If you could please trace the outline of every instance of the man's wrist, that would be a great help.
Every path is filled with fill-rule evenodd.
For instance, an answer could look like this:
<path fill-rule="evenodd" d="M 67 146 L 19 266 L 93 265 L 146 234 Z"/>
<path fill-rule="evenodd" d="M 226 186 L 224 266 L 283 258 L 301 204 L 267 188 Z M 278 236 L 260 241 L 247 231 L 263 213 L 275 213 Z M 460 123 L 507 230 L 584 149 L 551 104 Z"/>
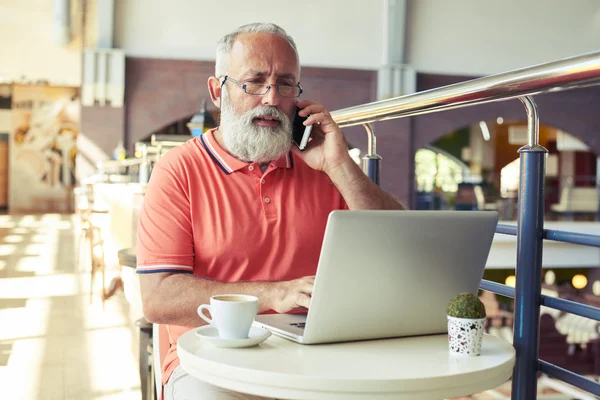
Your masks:
<path fill-rule="evenodd" d="M 352 158 L 348 157 L 347 159 L 343 161 L 328 168 L 324 171 L 334 183 L 338 182 L 343 179 L 346 179 L 351 176 L 357 173 L 362 173 L 362 171 Z"/>
<path fill-rule="evenodd" d="M 269 282 L 264 284 L 262 292 L 264 292 L 260 299 L 259 304 L 260 309 L 259 312 L 262 312 L 275 309 L 279 298 L 281 289 L 280 288 L 282 282 Z"/>

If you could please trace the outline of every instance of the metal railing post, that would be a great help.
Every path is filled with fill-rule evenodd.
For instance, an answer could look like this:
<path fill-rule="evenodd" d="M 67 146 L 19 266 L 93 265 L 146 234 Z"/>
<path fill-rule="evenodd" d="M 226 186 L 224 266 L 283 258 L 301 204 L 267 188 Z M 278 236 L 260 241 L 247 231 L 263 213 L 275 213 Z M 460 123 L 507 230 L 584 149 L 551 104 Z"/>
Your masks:
<path fill-rule="evenodd" d="M 367 153 L 362 159 L 362 167 L 364 172 L 372 181 L 378 185 L 380 184 L 380 179 L 381 165 L 382 157 L 376 154 L 376 138 L 372 124 L 364 124 L 368 137 L 368 146 Z"/>
<path fill-rule="evenodd" d="M 519 149 L 520 157 L 520 173 L 517 236 L 517 253 L 515 303 L 514 336 L 513 344 L 517 352 L 517 357 L 513 375 L 512 400 L 531 400 L 537 397 L 537 375 L 539 344 L 539 325 L 542 261 L 544 202 L 545 158 L 547 150 L 539 144 L 539 121 L 536 105 L 531 97 L 527 96 L 520 98 L 527 111 L 529 136 L 528 144 Z"/>

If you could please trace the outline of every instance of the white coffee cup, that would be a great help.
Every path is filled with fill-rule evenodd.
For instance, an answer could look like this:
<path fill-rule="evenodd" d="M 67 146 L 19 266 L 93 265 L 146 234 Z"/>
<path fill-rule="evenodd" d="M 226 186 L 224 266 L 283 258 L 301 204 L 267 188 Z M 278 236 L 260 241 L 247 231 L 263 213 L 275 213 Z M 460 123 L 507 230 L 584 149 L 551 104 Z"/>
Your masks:
<path fill-rule="evenodd" d="M 258 310 L 258 298 L 250 295 L 236 294 L 213 295 L 210 300 L 210 305 L 204 304 L 199 306 L 197 311 L 199 316 L 218 330 L 220 339 L 246 339 Z M 211 318 L 208 318 L 202 311 L 206 309 L 210 312 Z"/>

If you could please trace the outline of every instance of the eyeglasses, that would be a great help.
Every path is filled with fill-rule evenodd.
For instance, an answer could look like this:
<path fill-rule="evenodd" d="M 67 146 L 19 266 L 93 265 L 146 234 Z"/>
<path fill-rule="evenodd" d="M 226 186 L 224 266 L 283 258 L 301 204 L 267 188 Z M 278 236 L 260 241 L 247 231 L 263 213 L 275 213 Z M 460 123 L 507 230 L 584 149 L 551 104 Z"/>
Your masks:
<path fill-rule="evenodd" d="M 245 93 L 253 95 L 266 95 L 270 90 L 274 86 L 277 90 L 277 92 L 280 96 L 290 98 L 298 98 L 303 91 L 299 83 L 297 85 L 273 84 L 265 85 L 267 84 L 258 84 L 248 83 L 244 84 L 228 76 L 224 76 L 220 79 L 222 79 L 221 86 L 228 80 L 234 83 L 245 91 Z"/>

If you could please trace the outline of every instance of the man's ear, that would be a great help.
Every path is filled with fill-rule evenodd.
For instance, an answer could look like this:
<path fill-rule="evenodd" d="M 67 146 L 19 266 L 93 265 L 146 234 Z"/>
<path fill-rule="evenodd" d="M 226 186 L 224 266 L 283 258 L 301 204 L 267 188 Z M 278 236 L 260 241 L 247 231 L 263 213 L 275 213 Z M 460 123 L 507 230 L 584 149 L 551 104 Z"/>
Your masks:
<path fill-rule="evenodd" d="M 208 87 L 212 102 L 218 108 L 220 108 L 221 102 L 221 81 L 217 78 L 215 76 L 211 76 L 208 80 Z"/>

